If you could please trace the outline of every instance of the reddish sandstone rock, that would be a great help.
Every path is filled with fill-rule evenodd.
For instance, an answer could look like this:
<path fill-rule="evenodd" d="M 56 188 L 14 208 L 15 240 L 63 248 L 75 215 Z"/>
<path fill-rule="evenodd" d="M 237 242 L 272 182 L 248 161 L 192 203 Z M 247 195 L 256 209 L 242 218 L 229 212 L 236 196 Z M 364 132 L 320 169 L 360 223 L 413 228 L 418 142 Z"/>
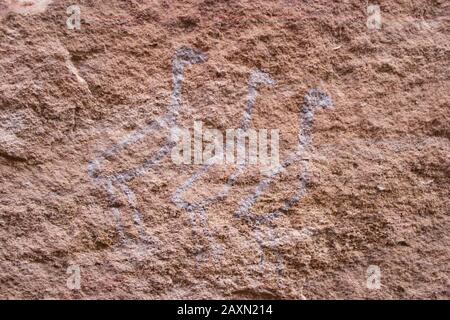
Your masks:
<path fill-rule="evenodd" d="M 285 1 L 81 1 L 81 30 L 67 28 L 69 1 L 2 1 L 0 10 L 0 298 L 210 298 L 295 299 L 336 298 L 419 298 L 448 299 L 450 246 L 449 213 L 450 168 L 449 34 L 448 5 L 445 1 L 382 1 L 380 30 L 368 29 L 366 1 L 350 1 L 345 3 Z M 167 111 L 178 110 L 177 127 L 192 129 L 194 121 L 202 121 L 205 127 L 221 130 L 240 127 L 249 99 L 249 78 L 256 69 L 269 75 L 274 83 L 257 86 L 250 128 L 279 129 L 281 163 L 298 150 L 303 127 L 308 138 L 299 158 L 271 181 L 258 199 L 251 196 L 270 173 L 248 165 L 232 183 L 226 196 L 215 199 L 236 170 L 236 165 L 213 165 L 189 187 L 186 183 L 203 165 L 173 163 L 167 150 L 171 124 Z M 381 290 L 369 289 L 367 269 L 372 265 L 379 267 Z M 308 92 L 315 92 L 316 106 L 313 115 L 305 106 L 312 102 Z M 80 289 L 70 286 L 75 271 L 80 270 Z M 269 216 L 298 195 L 288 210 Z M 244 209 L 247 198 L 254 201 Z"/>

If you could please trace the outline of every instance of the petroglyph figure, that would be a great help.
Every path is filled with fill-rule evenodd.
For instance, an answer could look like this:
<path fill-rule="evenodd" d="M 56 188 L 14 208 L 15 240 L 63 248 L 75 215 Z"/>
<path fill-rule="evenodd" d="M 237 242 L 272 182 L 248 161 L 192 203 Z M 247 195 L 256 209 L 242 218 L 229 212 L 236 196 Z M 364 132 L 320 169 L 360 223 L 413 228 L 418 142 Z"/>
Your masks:
<path fill-rule="evenodd" d="M 253 218 L 256 219 L 269 219 L 274 218 L 284 211 L 287 211 L 299 201 L 306 191 L 306 184 L 308 168 L 308 161 L 301 158 L 305 156 L 311 143 L 311 129 L 316 109 L 321 108 L 325 109 L 332 106 L 331 98 L 320 90 L 312 89 L 307 92 L 301 110 L 299 120 L 299 140 L 298 149 L 295 153 L 290 155 L 287 159 L 270 173 L 267 178 L 261 181 L 257 188 L 249 197 L 242 201 L 240 206 L 236 212 L 236 216 L 243 218 L 252 218 L 249 214 L 249 210 L 268 187 L 275 177 L 292 164 L 298 161 L 302 161 L 303 167 L 297 192 L 291 199 L 285 202 L 284 206 L 277 211 L 269 214 L 263 217 Z M 189 212 L 195 212 L 204 213 L 204 209 L 213 203 L 227 196 L 230 189 L 234 184 L 236 180 L 243 172 L 248 164 L 239 164 L 237 169 L 230 175 L 227 182 L 221 192 L 214 196 L 197 203 L 190 203 L 182 199 L 182 194 L 193 187 L 194 183 L 207 173 L 214 161 L 206 163 L 185 182 L 177 189 L 172 198 L 173 202 L 180 208 L 184 209 Z M 268 74 L 257 70 L 252 72 L 249 82 L 247 105 L 243 115 L 241 129 L 247 131 L 251 123 L 253 110 L 257 94 L 257 85 L 274 85 L 275 83 Z M 205 218 L 201 216 L 201 221 Z"/>
<path fill-rule="evenodd" d="M 187 211 L 194 215 L 194 222 L 198 218 L 202 224 L 206 224 L 205 219 L 205 208 L 217 201 L 225 197 L 236 180 L 243 171 L 246 166 L 246 163 L 238 164 L 238 168 L 231 174 L 226 184 L 220 193 L 212 197 L 206 199 L 198 203 L 190 203 L 182 199 L 182 195 L 188 190 L 204 175 L 205 175 L 214 163 L 214 159 L 210 159 L 184 183 L 177 189 L 173 195 L 172 200 L 178 207 Z M 267 73 L 256 70 L 251 73 L 248 86 L 248 91 L 246 107 L 242 119 L 240 127 L 244 132 L 248 131 L 252 118 L 253 110 L 258 91 L 257 90 L 258 86 L 264 85 L 273 86 L 275 83 Z"/>
<path fill-rule="evenodd" d="M 283 212 L 288 210 L 298 203 L 306 192 L 306 186 L 308 170 L 308 160 L 303 159 L 307 153 L 312 140 L 311 135 L 311 130 L 313 123 L 315 111 L 320 108 L 326 109 L 332 107 L 332 102 L 330 97 L 325 93 L 316 89 L 310 89 L 304 97 L 304 102 L 301 109 L 299 123 L 300 130 L 298 138 L 299 142 L 297 151 L 289 156 L 282 164 L 271 173 L 268 177 L 261 181 L 253 193 L 242 202 L 235 214 L 238 217 L 253 220 L 269 220 L 277 217 Z M 290 199 L 284 203 L 283 207 L 276 211 L 263 216 L 254 217 L 248 212 L 251 208 L 260 197 L 264 193 L 276 176 L 296 161 L 301 161 L 302 166 L 302 170 L 298 187 L 296 194 Z"/>
<path fill-rule="evenodd" d="M 256 226 L 253 231 L 253 238 L 259 246 L 261 259 L 260 266 L 263 266 L 265 258 L 264 248 L 277 251 L 277 262 L 275 268 L 275 272 L 281 272 L 284 265 L 282 256 L 278 252 L 284 239 L 288 239 L 294 244 L 300 233 L 307 238 L 314 234 L 308 227 L 300 231 L 284 226 L 282 229 L 269 226 L 269 223 L 290 209 L 300 201 L 306 193 L 309 168 L 309 161 L 307 157 L 312 140 L 311 133 L 314 118 L 314 114 L 317 109 L 326 109 L 332 107 L 332 102 L 330 97 L 325 93 L 316 89 L 311 89 L 306 93 L 299 117 L 299 125 L 300 129 L 298 138 L 299 142 L 297 151 L 292 154 L 277 168 L 266 178 L 261 181 L 252 194 L 242 201 L 235 213 L 235 216 L 248 222 Z M 275 211 L 264 215 L 253 215 L 249 212 L 259 198 L 266 192 L 269 186 L 273 183 L 275 178 L 295 162 L 300 162 L 302 170 L 299 179 L 296 193 L 289 200 L 285 201 L 282 207 Z"/>
<path fill-rule="evenodd" d="M 155 243 L 155 239 L 146 234 L 138 204 L 134 193 L 127 184 L 137 177 L 141 176 L 160 163 L 162 159 L 170 154 L 176 143 L 173 137 L 173 131 L 177 129 L 177 119 L 182 103 L 182 98 L 181 94 L 185 67 L 206 61 L 206 55 L 188 48 L 182 48 L 177 50 L 172 62 L 172 90 L 171 101 L 164 116 L 158 120 L 141 129 L 135 131 L 119 143 L 106 150 L 88 164 L 88 173 L 95 183 L 106 191 L 117 223 L 118 232 L 123 243 L 129 243 L 130 239 L 125 234 L 122 221 L 123 217 L 119 208 L 116 204 L 119 195 L 124 196 L 129 207 L 133 214 L 133 222 L 138 232 L 141 243 Z M 306 192 L 308 169 L 308 162 L 305 158 L 312 140 L 311 133 L 315 110 L 330 108 L 332 104 L 330 97 L 322 91 L 315 89 L 310 89 L 306 94 L 299 115 L 299 125 L 298 148 L 279 165 L 271 170 L 251 194 L 242 201 L 235 212 L 235 217 L 242 219 L 256 226 L 253 241 L 257 241 L 262 253 L 264 244 L 278 245 L 278 241 L 275 230 L 270 229 L 269 222 L 276 218 L 299 202 Z M 193 227 L 200 227 L 214 250 L 215 242 L 208 227 L 208 221 L 206 214 L 208 206 L 225 198 L 238 178 L 246 169 L 247 163 L 239 163 L 219 193 L 198 202 L 189 202 L 183 198 L 183 194 L 208 172 L 214 163 L 214 157 L 212 157 L 174 191 L 171 199 L 175 205 L 188 213 Z M 265 193 L 276 177 L 294 163 L 300 163 L 302 168 L 296 192 L 292 198 L 285 201 L 282 207 L 275 211 L 262 215 L 251 215 L 251 209 L 260 197 Z M 134 168 L 109 175 L 102 174 L 101 167 L 103 162 L 119 154 L 145 137 L 166 129 L 168 133 L 162 147 L 141 164 Z M 275 82 L 268 74 L 255 69 L 249 76 L 247 100 L 239 129 L 245 133 L 249 130 L 252 120 L 253 111 L 260 86 L 274 86 Z M 283 239 L 290 237 L 289 232 L 283 231 Z M 294 235 L 300 231 L 292 230 Z"/>
<path fill-rule="evenodd" d="M 101 174 L 101 165 L 106 160 L 121 153 L 126 149 L 149 135 L 162 130 L 170 130 L 175 127 L 181 106 L 182 98 L 181 93 L 185 67 L 191 65 L 201 63 L 207 60 L 206 55 L 188 48 L 181 48 L 176 52 L 172 62 L 172 91 L 170 104 L 164 116 L 160 119 L 151 123 L 147 126 L 134 132 L 119 143 L 106 150 L 88 164 L 88 174 L 96 183 L 106 191 L 117 223 L 118 229 L 122 242 L 126 243 L 130 240 L 124 233 L 120 209 L 116 205 L 119 192 L 126 196 L 127 202 L 133 213 L 133 220 L 139 233 L 139 237 L 142 242 L 154 242 L 145 233 L 141 215 L 134 193 L 127 184 L 135 178 L 142 175 L 160 162 L 163 158 L 169 154 L 174 145 L 170 134 L 167 135 L 164 145 L 158 151 L 137 167 L 108 176 Z"/>
<path fill-rule="evenodd" d="M 252 194 L 243 200 L 235 213 L 236 217 L 246 220 L 253 224 L 263 224 L 276 218 L 299 202 L 306 192 L 306 188 L 308 169 L 308 160 L 304 160 L 312 141 L 311 134 L 315 110 L 320 109 L 326 109 L 332 107 L 331 98 L 325 93 L 316 89 L 311 89 L 306 94 L 299 115 L 298 149 L 282 163 L 271 171 L 266 178 L 261 181 Z M 172 200 L 177 206 L 193 215 L 195 220 L 200 222 L 209 238 L 211 237 L 206 216 L 206 210 L 208 206 L 226 197 L 239 176 L 245 171 L 247 164 L 239 164 L 237 168 L 229 177 L 227 182 L 219 193 L 214 196 L 195 203 L 190 203 L 182 198 L 183 193 L 191 189 L 200 178 L 205 175 L 215 162 L 206 163 L 175 191 Z M 285 202 L 281 208 L 276 211 L 262 215 L 250 215 L 250 210 L 256 202 L 267 190 L 277 176 L 295 162 L 301 162 L 302 169 L 296 192 L 293 197 Z M 245 131 L 249 130 L 257 94 L 257 87 L 261 85 L 273 86 L 276 82 L 267 74 L 255 69 L 250 75 L 246 108 L 244 112 L 240 128 Z M 266 242 L 277 245 L 276 231 L 258 225 L 254 232 L 254 237 L 261 251 L 261 261 L 264 261 L 263 247 Z"/>

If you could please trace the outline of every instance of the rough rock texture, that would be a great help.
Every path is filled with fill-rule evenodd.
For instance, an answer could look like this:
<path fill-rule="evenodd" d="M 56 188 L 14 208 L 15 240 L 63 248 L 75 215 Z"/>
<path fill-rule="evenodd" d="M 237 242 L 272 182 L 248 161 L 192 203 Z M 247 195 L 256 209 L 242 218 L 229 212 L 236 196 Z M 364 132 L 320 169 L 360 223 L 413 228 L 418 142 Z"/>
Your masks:
<path fill-rule="evenodd" d="M 381 1 L 382 29 L 370 30 L 367 26 L 367 1 L 310 1 L 200 0 L 174 1 L 120 0 L 31 1 L 0 1 L 0 298 L 163 298 L 260 298 L 301 299 L 334 298 L 449 298 L 450 191 L 450 53 L 449 2 L 442 0 Z M 264 72 L 273 82 L 258 85 L 250 128 L 280 129 L 280 159 L 282 163 L 298 150 L 303 154 L 270 182 L 259 198 L 251 198 L 257 186 L 271 175 L 254 165 L 245 166 L 224 197 L 216 198 L 237 166 L 213 165 L 191 185 L 186 185 L 202 165 L 175 165 L 167 153 L 171 124 L 167 112 L 179 107 L 177 126 L 192 129 L 194 120 L 203 121 L 205 127 L 224 130 L 239 127 L 248 102 L 249 80 L 253 72 Z M 75 4 L 81 7 L 81 30 L 68 30 L 66 8 Z M 367 288 L 367 269 L 371 264 L 381 268 L 381 290 Z M 72 291 L 66 284 L 68 266 L 81 268 L 81 289 Z M 316 108 L 309 116 L 305 106 L 313 100 L 327 108 Z M 298 198 L 286 211 L 277 210 L 296 194 Z"/>

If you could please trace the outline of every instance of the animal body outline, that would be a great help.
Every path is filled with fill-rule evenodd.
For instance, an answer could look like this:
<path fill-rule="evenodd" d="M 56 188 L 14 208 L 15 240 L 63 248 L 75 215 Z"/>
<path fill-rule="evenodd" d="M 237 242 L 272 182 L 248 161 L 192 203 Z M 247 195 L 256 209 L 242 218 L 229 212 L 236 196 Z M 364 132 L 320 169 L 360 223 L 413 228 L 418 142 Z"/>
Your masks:
<path fill-rule="evenodd" d="M 129 242 L 124 232 L 122 224 L 122 216 L 119 209 L 113 204 L 117 201 L 116 193 L 118 188 L 126 197 L 128 204 L 133 212 L 133 219 L 139 233 L 139 240 L 145 243 L 155 242 L 145 234 L 144 227 L 142 223 L 142 216 L 137 204 L 136 198 L 133 191 L 126 184 L 126 183 L 145 173 L 160 162 L 170 151 L 174 145 L 170 134 L 166 138 L 166 143 L 151 157 L 146 160 L 140 165 L 124 172 L 120 172 L 112 176 L 101 177 L 98 173 L 100 165 L 107 159 L 118 154 L 122 151 L 155 131 L 175 127 L 181 106 L 182 100 L 182 87 L 185 67 L 191 65 L 205 62 L 207 58 L 206 54 L 184 47 L 177 50 L 172 60 L 172 88 L 171 101 L 167 110 L 164 116 L 141 129 L 136 130 L 120 142 L 107 149 L 94 159 L 89 162 L 88 167 L 88 175 L 93 179 L 95 183 L 103 188 L 107 193 L 109 201 L 113 211 L 120 239 L 125 243 Z"/>
<path fill-rule="evenodd" d="M 166 142 L 159 150 L 137 167 L 108 176 L 100 176 L 99 171 L 102 162 L 115 155 L 157 130 L 175 128 L 177 122 L 177 118 L 182 102 L 182 97 L 181 93 L 184 76 L 184 70 L 186 66 L 205 62 L 208 58 L 206 54 L 184 47 L 177 50 L 172 61 L 172 91 L 171 100 L 168 109 L 163 117 L 132 133 L 120 142 L 107 149 L 88 163 L 88 175 L 100 186 L 106 191 L 117 223 L 118 233 L 123 243 L 130 242 L 125 235 L 122 224 L 122 216 L 118 207 L 113 205 L 116 201 L 118 192 L 123 192 L 133 213 L 133 219 L 139 233 L 139 240 L 145 243 L 151 243 L 155 241 L 146 234 L 142 222 L 142 216 L 134 193 L 126 183 L 144 174 L 159 163 L 163 158 L 169 154 L 175 144 L 170 134 L 166 138 Z M 308 169 L 308 162 L 300 158 L 307 151 L 311 143 L 311 129 L 316 109 L 321 107 L 325 109 L 332 106 L 331 98 L 320 90 L 310 89 L 305 96 L 300 115 L 299 147 L 297 151 L 292 154 L 284 161 L 267 177 L 260 181 L 254 192 L 244 199 L 235 213 L 235 217 L 254 222 L 264 223 L 276 218 L 282 213 L 298 203 L 306 192 L 306 184 Z M 303 166 L 298 189 L 295 195 L 284 203 L 283 207 L 276 211 L 259 217 L 252 216 L 249 211 L 254 204 L 278 175 L 295 161 L 302 161 Z M 208 205 L 227 196 L 229 190 L 236 179 L 245 169 L 246 165 L 240 165 L 230 176 L 225 187 L 221 193 L 201 203 L 190 203 L 182 199 L 181 195 L 191 187 L 201 176 L 207 172 L 211 164 L 207 162 L 176 189 L 171 200 L 175 205 L 191 214 L 191 221 L 195 226 L 198 216 L 207 237 L 211 239 L 211 235 L 207 226 L 206 211 Z M 268 74 L 255 69 L 249 76 L 247 103 L 242 120 L 241 129 L 248 130 L 252 117 L 252 113 L 256 99 L 258 85 L 274 86 L 275 82 Z"/>

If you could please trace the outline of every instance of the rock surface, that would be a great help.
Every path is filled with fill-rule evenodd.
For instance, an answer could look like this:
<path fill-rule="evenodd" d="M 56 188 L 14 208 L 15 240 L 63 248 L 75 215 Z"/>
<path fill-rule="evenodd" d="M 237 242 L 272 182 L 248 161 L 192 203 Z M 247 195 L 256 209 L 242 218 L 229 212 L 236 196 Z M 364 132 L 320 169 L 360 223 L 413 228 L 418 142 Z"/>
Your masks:
<path fill-rule="evenodd" d="M 381 5 L 382 29 L 367 28 L 367 1 L 236 1 L 189 0 L 77 1 L 81 11 L 81 30 L 67 28 L 69 1 L 1 1 L 0 15 L 0 298 L 75 299 L 85 298 L 170 299 L 176 298 L 275 299 L 360 298 L 449 298 L 450 199 L 450 48 L 449 5 L 447 1 L 383 1 Z M 249 80 L 254 72 L 263 72 L 274 81 L 257 86 L 250 128 L 280 129 L 280 162 L 301 150 L 301 156 L 277 175 L 246 165 L 223 197 L 218 197 L 237 165 L 175 165 L 169 156 L 170 110 L 177 114 L 177 127 L 192 128 L 195 120 L 221 131 L 239 127 L 249 98 Z M 381 289 L 371 289 L 369 266 L 379 267 Z M 78 267 L 80 271 L 80 289 L 68 285 Z M 258 198 L 254 191 L 272 175 L 272 179 Z M 321 105 L 308 115 L 307 104 Z M 277 210 L 296 197 L 287 210 Z M 204 168 L 203 176 L 194 175 Z"/>

